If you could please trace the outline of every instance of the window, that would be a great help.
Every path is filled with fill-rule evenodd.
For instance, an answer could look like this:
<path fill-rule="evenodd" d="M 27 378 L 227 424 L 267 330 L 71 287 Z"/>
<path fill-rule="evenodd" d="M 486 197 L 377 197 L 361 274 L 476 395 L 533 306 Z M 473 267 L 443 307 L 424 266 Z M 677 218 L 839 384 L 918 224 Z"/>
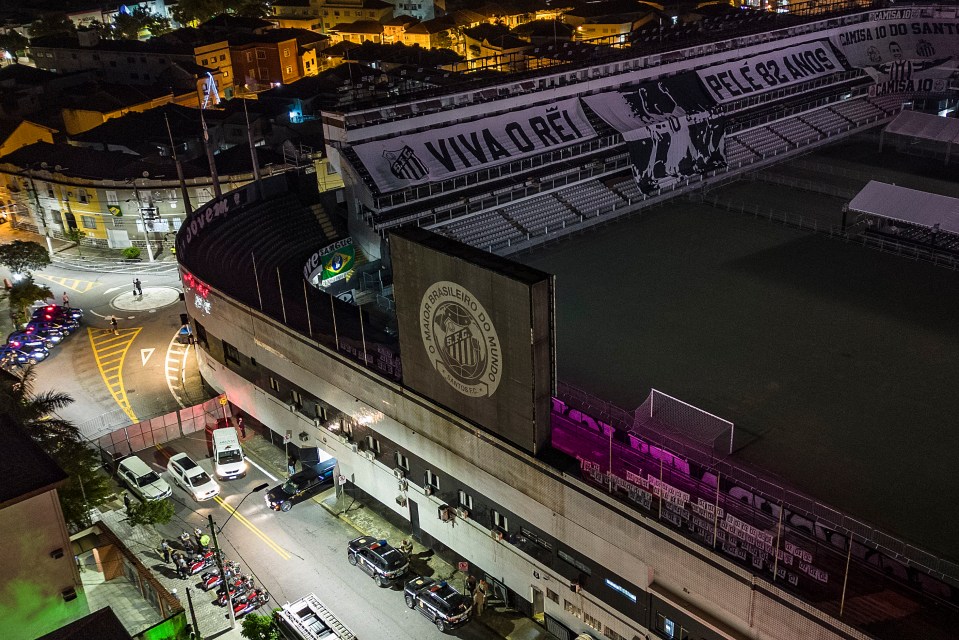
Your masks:
<path fill-rule="evenodd" d="M 546 592 L 547 598 L 555 603 L 559 604 L 559 597 L 557 593 L 548 588 L 547 587 Z"/>
<path fill-rule="evenodd" d="M 272 377 L 270 377 L 270 387 L 272 391 L 278 392 L 280 391 L 280 387 L 279 382 L 278 380 Z"/>
<path fill-rule="evenodd" d="M 108 205 L 119 205 L 119 199 L 118 201 L 117 191 L 105 191 L 105 197 Z"/>
<path fill-rule="evenodd" d="M 247 62 L 252 62 L 253 58 L 253 52 L 247 52 L 246 56 Z"/>
<path fill-rule="evenodd" d="M 52 185 L 48 184 L 47 185 L 47 194 L 49 198 L 54 198 L 55 196 L 54 191 Z"/>
<path fill-rule="evenodd" d="M 396 466 L 405 470 L 408 471 L 410 470 L 408 457 L 403 454 L 399 452 L 395 452 L 395 458 Z"/>
<path fill-rule="evenodd" d="M 203 59 L 201 63 L 201 66 L 207 66 L 207 65 L 209 61 L 208 59 Z"/>
<path fill-rule="evenodd" d="M 572 615 L 577 618 L 582 619 L 582 610 L 569 601 L 564 599 L 564 610 Z"/>
<path fill-rule="evenodd" d="M 607 625 L 603 631 L 604 635 L 611 640 L 627 640 L 627 638 L 612 629 Z"/>
<path fill-rule="evenodd" d="M 292 66 L 286 66 L 286 72 L 287 74 L 291 74 L 292 72 Z"/>
<path fill-rule="evenodd" d="M 586 625 L 590 627 L 599 631 L 602 631 L 602 624 L 600 621 L 589 614 L 584 612 L 584 621 Z"/>
<path fill-rule="evenodd" d="M 286 58 L 290 57 L 290 52 L 289 48 L 284 48 L 283 51 L 283 57 Z"/>
<path fill-rule="evenodd" d="M 290 402 L 296 409 L 300 409 L 303 405 L 303 401 L 302 396 L 299 391 L 291 388 L 290 397 Z"/>
<path fill-rule="evenodd" d="M 84 229 L 96 229 L 96 219 L 92 216 L 80 215 L 81 224 Z"/>
<path fill-rule="evenodd" d="M 77 198 L 79 202 L 84 204 L 88 203 L 88 195 L 86 189 L 80 188 L 78 190 L 78 194 Z"/>
<path fill-rule="evenodd" d="M 668 638 L 675 638 L 675 623 L 671 619 L 667 618 L 661 614 L 657 613 L 656 622 L 656 630 Z"/>
<path fill-rule="evenodd" d="M 257 50 L 256 53 L 256 57 L 259 61 L 260 60 L 266 59 L 266 52 L 262 50 Z"/>
<path fill-rule="evenodd" d="M 368 435 L 366 440 L 368 449 L 378 454 L 381 453 L 380 441 L 376 438 L 371 435 Z"/>
<path fill-rule="evenodd" d="M 458 491 L 458 501 L 459 505 L 471 511 L 473 510 L 473 501 L 472 496 L 462 489 Z"/>
<path fill-rule="evenodd" d="M 227 70 L 222 70 L 222 77 L 225 79 L 229 77 L 229 71 Z"/>
<path fill-rule="evenodd" d="M 225 61 L 226 58 L 225 54 L 220 54 L 219 59 L 221 61 Z"/>
<path fill-rule="evenodd" d="M 508 523 L 508 518 L 504 515 L 493 509 L 491 513 L 492 518 L 492 522 L 493 526 L 499 529 L 504 532 L 509 532 Z"/>
<path fill-rule="evenodd" d="M 236 347 L 224 341 L 223 343 L 225 359 L 239 365 L 239 353 Z"/>
<path fill-rule="evenodd" d="M 430 470 L 425 471 L 425 485 L 433 488 L 434 490 L 439 491 L 440 487 L 440 482 L 439 477 Z"/>

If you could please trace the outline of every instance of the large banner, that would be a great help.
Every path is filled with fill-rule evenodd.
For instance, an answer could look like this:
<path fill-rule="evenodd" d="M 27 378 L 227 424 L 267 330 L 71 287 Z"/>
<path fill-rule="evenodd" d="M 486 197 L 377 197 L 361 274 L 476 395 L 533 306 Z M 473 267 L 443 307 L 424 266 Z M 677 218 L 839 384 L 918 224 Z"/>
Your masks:
<path fill-rule="evenodd" d="M 536 154 L 552 148 L 559 148 L 594 137 L 596 133 L 586 118 L 578 99 L 571 98 L 548 105 L 543 105 L 479 120 L 357 145 L 354 149 L 380 191 L 385 192 L 403 189 L 413 185 L 441 180 Z"/>
<path fill-rule="evenodd" d="M 726 119 L 706 113 L 698 113 L 669 118 L 646 128 L 627 145 L 637 183 L 641 191 L 648 194 L 669 186 L 694 174 L 701 174 L 726 165 L 724 142 Z"/>
<path fill-rule="evenodd" d="M 759 52 L 745 59 L 711 66 L 696 72 L 711 96 L 719 103 L 729 102 L 751 94 L 756 94 L 827 76 L 845 69 L 827 41 L 813 41 L 783 49 Z"/>
<path fill-rule="evenodd" d="M 643 83 L 637 90 L 628 92 L 608 92 L 584 97 L 583 100 L 592 111 L 622 134 L 626 141 L 648 136 L 645 130 L 650 125 L 670 117 L 679 117 L 712 109 L 716 103 L 704 92 L 695 75 L 688 73 L 660 80 Z"/>
<path fill-rule="evenodd" d="M 949 78 L 955 73 L 954 59 L 959 51 L 959 22 L 938 20 L 923 16 L 922 10 L 909 8 L 874 12 L 871 22 L 836 30 L 830 40 L 850 66 L 862 68 L 876 83 L 870 88 L 870 96 L 909 93 L 941 93 L 947 91 Z"/>

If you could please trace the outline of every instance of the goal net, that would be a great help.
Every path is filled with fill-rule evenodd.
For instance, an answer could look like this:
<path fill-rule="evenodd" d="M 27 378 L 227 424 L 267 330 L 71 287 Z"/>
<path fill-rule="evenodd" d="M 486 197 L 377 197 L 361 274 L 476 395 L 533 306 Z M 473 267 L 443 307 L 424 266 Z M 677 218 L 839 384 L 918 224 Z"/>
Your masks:
<path fill-rule="evenodd" d="M 734 423 L 707 412 L 655 389 L 651 389 L 649 396 L 635 411 L 634 430 L 640 434 L 650 431 L 679 436 L 697 443 L 708 446 L 715 454 L 732 454 L 734 441 Z"/>

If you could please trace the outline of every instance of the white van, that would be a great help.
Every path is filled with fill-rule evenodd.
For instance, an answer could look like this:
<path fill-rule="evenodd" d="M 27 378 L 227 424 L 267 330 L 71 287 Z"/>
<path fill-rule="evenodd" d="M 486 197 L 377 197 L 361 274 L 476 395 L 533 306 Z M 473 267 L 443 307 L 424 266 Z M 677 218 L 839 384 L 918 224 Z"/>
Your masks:
<path fill-rule="evenodd" d="M 245 477 L 247 469 L 247 464 L 234 427 L 218 428 L 212 431 L 214 469 L 217 476 L 221 479 L 226 480 Z"/>

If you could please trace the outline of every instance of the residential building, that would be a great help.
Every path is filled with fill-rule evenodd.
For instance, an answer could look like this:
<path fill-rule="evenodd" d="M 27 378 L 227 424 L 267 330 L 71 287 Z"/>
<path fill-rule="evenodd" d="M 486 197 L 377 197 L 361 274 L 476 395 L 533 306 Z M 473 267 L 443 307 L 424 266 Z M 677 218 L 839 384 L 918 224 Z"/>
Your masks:
<path fill-rule="evenodd" d="M 230 37 L 230 51 L 237 88 L 245 94 L 259 92 L 281 84 L 289 84 L 305 76 L 304 55 L 309 62 L 311 74 L 317 67 L 316 47 L 326 42 L 328 37 L 311 31 L 300 29 L 275 29 L 257 34 L 241 34 Z"/>
<path fill-rule="evenodd" d="M 52 144 L 58 130 L 25 120 L 0 120 L 0 158 L 20 148 L 42 141 Z"/>
<path fill-rule="evenodd" d="M 330 28 L 329 32 L 335 42 L 350 42 L 360 44 L 364 42 L 380 43 L 383 41 L 384 27 L 382 23 L 372 20 L 359 20 L 354 22 L 337 24 Z"/>
<path fill-rule="evenodd" d="M 67 474 L 8 416 L 3 413 L 0 418 L 0 465 L 4 470 L 4 480 L 0 487 L 0 529 L 4 536 L 4 544 L 0 546 L 0 638 L 36 638 L 88 614 L 88 608 L 56 489 L 67 480 Z M 18 381 L 6 372 L 0 372 L 6 384 Z"/>

